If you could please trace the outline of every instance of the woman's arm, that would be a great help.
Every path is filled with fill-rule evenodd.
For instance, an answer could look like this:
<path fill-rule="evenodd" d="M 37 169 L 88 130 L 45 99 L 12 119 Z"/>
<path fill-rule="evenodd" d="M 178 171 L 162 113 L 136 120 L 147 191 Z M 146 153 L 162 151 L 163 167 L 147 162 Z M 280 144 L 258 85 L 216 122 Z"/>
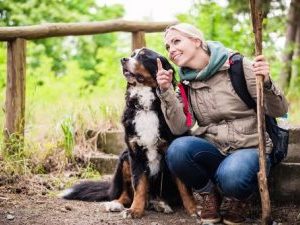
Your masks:
<path fill-rule="evenodd" d="M 190 127 L 186 124 L 187 120 L 186 116 L 184 112 L 184 107 L 182 102 L 181 101 L 181 96 L 174 91 L 172 87 L 171 87 L 163 93 L 159 93 L 159 96 L 161 100 L 161 108 L 167 123 L 173 134 L 178 135 L 180 135 L 184 133 L 189 130 L 193 126 L 195 122 L 194 121 L 193 113 L 191 112 L 191 108 L 189 104 L 189 110 L 191 117 L 191 121 L 192 123 Z"/>

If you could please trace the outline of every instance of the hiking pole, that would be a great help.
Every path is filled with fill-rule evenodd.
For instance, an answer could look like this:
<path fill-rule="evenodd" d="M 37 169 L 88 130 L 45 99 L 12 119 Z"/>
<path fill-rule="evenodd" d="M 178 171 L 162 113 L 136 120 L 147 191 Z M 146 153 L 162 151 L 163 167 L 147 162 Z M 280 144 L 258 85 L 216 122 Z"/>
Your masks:
<path fill-rule="evenodd" d="M 256 76 L 257 107 L 258 132 L 259 138 L 259 171 L 257 175 L 258 177 L 258 181 L 261 200 L 262 212 L 262 225 L 267 225 L 272 223 L 271 216 L 271 209 L 270 200 L 267 181 L 266 173 L 265 144 L 265 117 L 264 106 L 263 85 L 263 81 L 264 75 Z M 263 4 L 263 0 L 250 0 L 250 8 L 252 21 L 253 31 L 255 38 L 255 52 L 256 56 L 262 54 L 262 21 L 263 17 L 262 12 Z"/>

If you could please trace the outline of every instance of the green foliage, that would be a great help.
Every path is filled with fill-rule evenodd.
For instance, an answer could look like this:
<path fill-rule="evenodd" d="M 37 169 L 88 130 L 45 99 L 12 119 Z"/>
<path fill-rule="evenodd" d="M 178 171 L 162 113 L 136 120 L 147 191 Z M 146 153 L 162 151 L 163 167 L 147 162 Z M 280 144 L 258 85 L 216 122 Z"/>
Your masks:
<path fill-rule="evenodd" d="M 124 10 L 121 5 L 114 5 L 110 7 L 99 6 L 95 0 L 80 1 L 76 0 L 72 1 L 67 0 L 53 1 L 27 0 L 28 1 L 12 0 L 8 1 L 0 1 L 0 25 L 5 26 L 21 26 L 45 23 L 62 22 L 85 22 L 100 21 L 122 17 Z M 77 60 L 81 68 L 87 71 L 85 82 L 87 86 L 92 86 L 96 84 L 102 74 L 94 69 L 101 60 L 95 57 L 96 53 L 104 46 L 108 46 L 117 41 L 115 34 L 107 34 L 105 35 L 98 35 L 75 38 L 74 37 L 60 38 L 50 38 L 33 41 L 35 44 L 32 49 L 29 49 L 28 62 L 33 70 L 41 66 L 42 62 L 40 58 L 45 55 L 52 59 L 51 66 L 51 70 L 58 76 L 64 75 L 66 68 L 66 61 L 74 59 Z"/>
<path fill-rule="evenodd" d="M 251 25 L 249 19 L 245 15 L 241 14 L 242 15 L 235 14 L 234 10 L 228 7 L 225 11 L 223 6 L 221 6 L 214 2 L 208 1 L 199 1 L 192 7 L 191 11 L 192 17 L 184 14 L 178 16 L 179 20 L 186 22 L 191 23 L 199 27 L 199 29 L 203 32 L 206 39 L 209 40 L 219 41 L 229 48 L 233 49 L 235 51 L 241 51 L 242 49 L 242 54 L 249 56 L 253 54 L 253 47 L 252 32 Z"/>
<path fill-rule="evenodd" d="M 82 168 L 80 176 L 80 178 L 85 179 L 95 179 L 99 180 L 99 172 L 95 167 L 93 164 L 89 163 L 88 164 L 85 168 Z"/>
<path fill-rule="evenodd" d="M 74 159 L 73 150 L 75 142 L 74 139 L 75 139 L 74 134 L 75 133 L 74 128 L 74 121 L 72 117 L 71 116 L 67 116 L 66 119 L 65 117 L 61 123 L 61 128 L 63 132 L 64 137 L 64 141 L 63 146 L 64 144 L 65 155 L 67 159 L 72 161 Z"/>

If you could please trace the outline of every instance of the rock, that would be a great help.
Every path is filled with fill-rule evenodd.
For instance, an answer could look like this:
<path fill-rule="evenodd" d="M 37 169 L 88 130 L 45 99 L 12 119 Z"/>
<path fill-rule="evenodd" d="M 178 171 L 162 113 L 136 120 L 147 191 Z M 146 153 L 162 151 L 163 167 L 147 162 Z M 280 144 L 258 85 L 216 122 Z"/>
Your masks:
<path fill-rule="evenodd" d="M 151 222 L 151 225 L 160 225 L 160 223 L 156 222 Z"/>
<path fill-rule="evenodd" d="M 14 220 L 15 216 L 11 214 L 7 214 L 6 218 L 9 220 Z"/>
<path fill-rule="evenodd" d="M 300 212 L 297 217 L 297 221 L 300 221 Z"/>
<path fill-rule="evenodd" d="M 66 205 L 65 208 L 66 210 L 71 211 L 73 209 L 68 205 Z"/>
<path fill-rule="evenodd" d="M 62 208 L 61 207 L 60 212 L 67 213 L 69 211 L 65 208 Z"/>

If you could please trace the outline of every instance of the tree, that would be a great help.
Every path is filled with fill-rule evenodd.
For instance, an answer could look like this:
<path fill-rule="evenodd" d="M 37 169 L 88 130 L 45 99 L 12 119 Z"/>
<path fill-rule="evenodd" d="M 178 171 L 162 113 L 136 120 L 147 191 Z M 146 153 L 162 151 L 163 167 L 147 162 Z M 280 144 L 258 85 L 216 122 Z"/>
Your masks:
<path fill-rule="evenodd" d="M 283 64 L 284 65 L 280 75 L 280 85 L 283 90 L 288 90 L 291 85 L 292 72 L 292 68 L 293 60 L 299 60 L 300 54 L 299 56 L 300 34 L 300 0 L 292 0 L 290 4 L 287 21 L 286 33 L 285 38 L 285 45 L 282 58 Z M 299 74 L 294 75 L 296 76 L 300 76 Z"/>

